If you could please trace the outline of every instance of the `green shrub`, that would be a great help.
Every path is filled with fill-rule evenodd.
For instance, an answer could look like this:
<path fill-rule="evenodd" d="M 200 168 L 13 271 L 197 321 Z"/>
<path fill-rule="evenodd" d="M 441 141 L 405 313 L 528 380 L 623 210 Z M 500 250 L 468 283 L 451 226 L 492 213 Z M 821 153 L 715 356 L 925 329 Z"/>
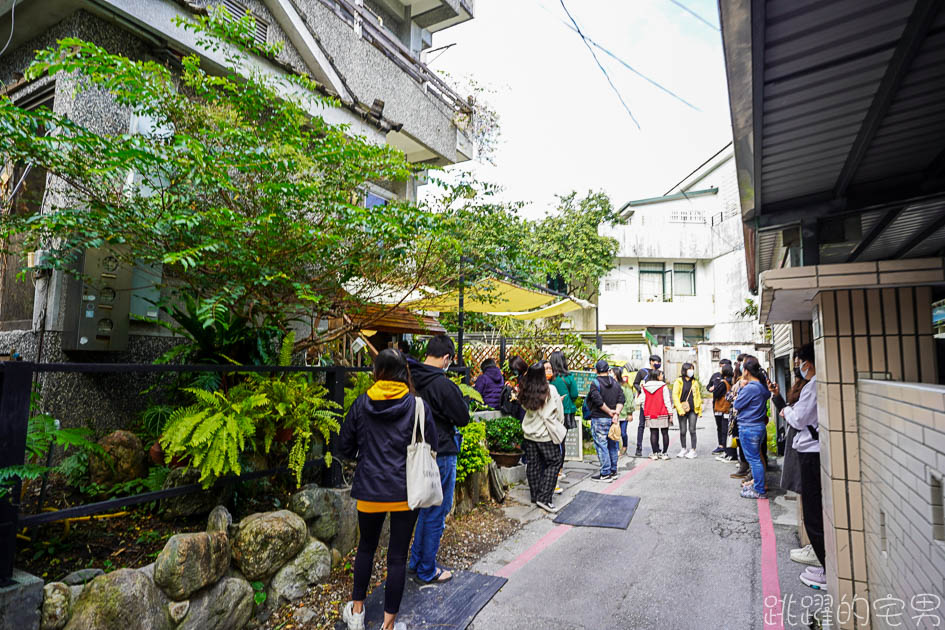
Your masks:
<path fill-rule="evenodd" d="M 486 421 L 486 436 L 489 450 L 495 452 L 514 452 L 520 449 L 524 436 L 521 423 L 517 418 L 507 416 Z"/>
<path fill-rule="evenodd" d="M 460 453 L 457 458 L 457 472 L 456 483 L 462 483 L 469 475 L 486 469 L 491 461 L 486 443 L 486 424 L 474 421 L 459 430 L 463 437 Z"/>
<path fill-rule="evenodd" d="M 355 400 L 362 394 L 367 392 L 374 384 L 373 374 L 369 372 L 357 372 L 351 375 L 349 386 L 344 391 L 344 407 L 343 411 L 346 416 Z"/>

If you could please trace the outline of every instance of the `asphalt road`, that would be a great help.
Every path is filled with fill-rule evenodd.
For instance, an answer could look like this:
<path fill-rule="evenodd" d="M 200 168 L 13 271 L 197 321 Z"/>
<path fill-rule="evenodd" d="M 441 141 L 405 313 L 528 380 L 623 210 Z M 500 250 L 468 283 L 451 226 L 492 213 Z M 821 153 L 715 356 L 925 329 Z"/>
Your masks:
<path fill-rule="evenodd" d="M 715 447 L 713 419 L 700 419 L 698 458 L 651 461 L 647 459 L 620 458 L 621 480 L 611 486 L 590 480 L 594 465 L 566 464 L 565 494 L 557 500 L 562 505 L 579 490 L 605 491 L 642 498 L 628 530 L 556 526 L 545 513 L 526 505 L 507 508 L 509 514 L 526 522 L 522 530 L 480 561 L 474 571 L 508 576 L 509 581 L 479 614 L 471 626 L 474 630 L 559 629 L 566 630 L 637 629 L 683 630 L 780 628 L 780 604 L 765 612 L 765 595 L 771 604 L 778 595 L 794 600 L 790 611 L 795 623 L 784 623 L 785 628 L 804 628 L 802 601 L 810 608 L 812 591 L 796 579 L 803 567 L 789 561 L 788 550 L 799 545 L 792 522 L 797 505 L 775 489 L 780 473 L 768 474 L 773 497 L 768 506 L 774 524 L 768 526 L 767 580 L 762 588 L 762 535 L 758 502 L 739 497 L 739 482 L 728 477 L 735 465 L 720 463 L 709 452 Z M 527 488 L 517 488 L 512 496 L 527 504 Z M 678 451 L 678 432 L 672 432 L 671 457 Z"/>

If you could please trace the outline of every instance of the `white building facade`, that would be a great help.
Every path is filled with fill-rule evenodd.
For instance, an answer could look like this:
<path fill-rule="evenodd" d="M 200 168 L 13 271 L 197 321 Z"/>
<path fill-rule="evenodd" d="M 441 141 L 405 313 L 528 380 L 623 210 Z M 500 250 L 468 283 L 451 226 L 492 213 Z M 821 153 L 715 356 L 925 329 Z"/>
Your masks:
<path fill-rule="evenodd" d="M 614 269 L 600 281 L 597 314 L 591 308 L 575 316 L 574 326 L 583 331 L 600 330 L 604 350 L 635 368 L 645 365 L 651 351 L 663 356 L 669 370 L 687 360 L 698 364 L 701 377 L 708 378 L 720 358 L 733 358 L 743 351 L 757 354 L 763 339 L 756 317 L 740 315 L 752 297 L 747 289 L 743 229 L 739 215 L 738 192 L 733 150 L 730 144 L 663 196 L 627 202 L 620 211 L 628 223 L 601 227 L 601 233 L 615 238 L 620 242 Z M 652 338 L 649 346 L 634 341 L 628 331 L 646 330 Z"/>

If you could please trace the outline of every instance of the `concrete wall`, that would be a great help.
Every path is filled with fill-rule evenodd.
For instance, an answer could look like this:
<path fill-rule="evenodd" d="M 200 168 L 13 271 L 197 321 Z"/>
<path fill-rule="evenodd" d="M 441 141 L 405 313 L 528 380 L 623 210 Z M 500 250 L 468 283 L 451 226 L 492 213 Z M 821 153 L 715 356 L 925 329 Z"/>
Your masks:
<path fill-rule="evenodd" d="M 931 324 L 931 290 L 928 286 L 903 288 L 823 291 L 816 295 L 813 306 L 813 331 L 817 369 L 821 456 L 828 590 L 838 602 L 860 597 L 867 601 L 886 595 L 869 587 L 872 568 L 865 553 L 868 517 L 865 509 L 863 467 L 893 483 L 903 466 L 917 476 L 926 474 L 911 457 L 928 451 L 915 448 L 909 459 L 899 461 L 896 466 L 886 467 L 894 453 L 893 446 L 914 445 L 918 448 L 929 435 L 918 425 L 893 424 L 905 437 L 897 436 L 895 444 L 887 442 L 886 455 L 873 451 L 861 452 L 862 415 L 868 417 L 890 413 L 869 408 L 875 399 L 857 397 L 858 378 L 869 378 L 872 373 L 886 373 L 892 381 L 937 383 Z M 865 443 L 872 447 L 877 441 L 869 437 Z M 870 492 L 882 494 L 874 485 Z M 932 588 L 943 588 L 940 580 Z"/>
<path fill-rule="evenodd" d="M 860 379 L 857 386 L 857 417 L 859 425 L 860 464 L 864 536 L 851 539 L 851 555 L 857 572 L 866 571 L 868 589 L 873 598 L 891 596 L 906 602 L 906 610 L 911 612 L 912 597 L 931 593 L 945 601 L 945 522 L 942 510 L 943 498 L 942 481 L 945 464 L 945 387 Z M 873 628 L 889 628 L 898 626 L 879 617 L 874 617 Z"/>

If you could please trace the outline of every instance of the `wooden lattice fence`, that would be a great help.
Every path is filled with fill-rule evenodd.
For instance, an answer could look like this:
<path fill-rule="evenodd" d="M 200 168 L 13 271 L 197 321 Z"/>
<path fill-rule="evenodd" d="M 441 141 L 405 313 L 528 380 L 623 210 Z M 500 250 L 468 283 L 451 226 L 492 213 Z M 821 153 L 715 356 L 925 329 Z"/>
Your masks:
<path fill-rule="evenodd" d="M 514 356 L 519 356 L 529 365 L 541 359 L 548 359 L 553 351 L 562 351 L 568 361 L 569 369 L 578 370 L 587 370 L 593 368 L 594 360 L 570 344 L 539 344 L 523 343 L 512 340 L 505 347 L 505 361 Z M 464 344 L 464 359 L 473 379 L 480 373 L 480 364 L 489 357 L 502 367 L 500 362 L 501 348 L 499 344 L 477 341 L 469 341 Z"/>

